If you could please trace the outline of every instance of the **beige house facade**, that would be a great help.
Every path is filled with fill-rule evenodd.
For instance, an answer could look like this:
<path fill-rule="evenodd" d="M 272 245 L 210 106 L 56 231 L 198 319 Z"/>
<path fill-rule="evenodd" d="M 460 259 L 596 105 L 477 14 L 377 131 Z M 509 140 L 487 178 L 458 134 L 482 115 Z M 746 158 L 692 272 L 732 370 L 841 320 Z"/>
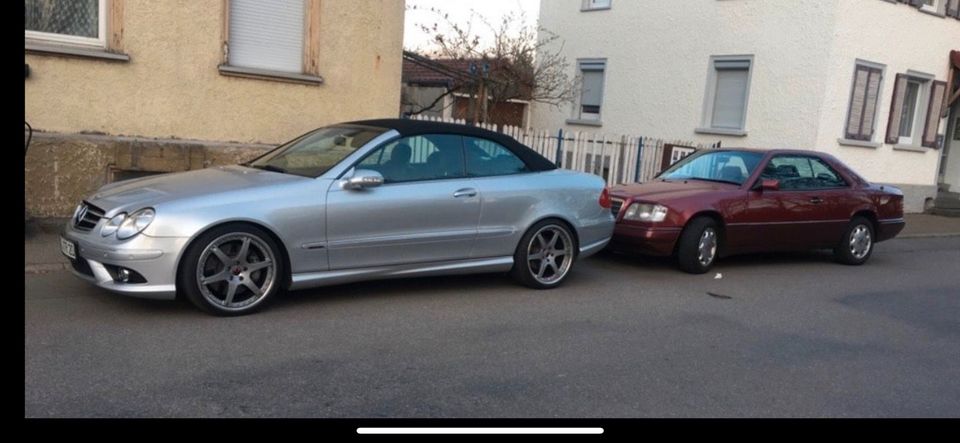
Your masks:
<path fill-rule="evenodd" d="M 932 205 L 940 191 L 960 188 L 960 137 L 954 137 L 960 112 L 955 95 L 960 78 L 951 78 L 951 51 L 960 49 L 960 0 L 692 0 L 677 2 L 613 0 L 554 0 L 540 12 L 541 25 L 559 35 L 572 70 L 583 79 L 583 93 L 570 108 L 533 107 L 531 126 L 685 139 L 706 144 L 719 142 L 726 147 L 793 148 L 826 151 L 846 162 L 871 181 L 898 185 L 905 191 L 907 211 L 917 213 Z"/>
<path fill-rule="evenodd" d="M 25 0 L 25 119 L 35 131 L 26 158 L 26 213 L 38 217 L 68 216 L 78 201 L 98 187 L 113 180 L 149 174 L 187 170 L 247 160 L 271 147 L 322 125 L 351 120 L 395 116 L 400 94 L 404 0 L 274 0 L 181 0 L 149 1 L 113 0 Z"/>

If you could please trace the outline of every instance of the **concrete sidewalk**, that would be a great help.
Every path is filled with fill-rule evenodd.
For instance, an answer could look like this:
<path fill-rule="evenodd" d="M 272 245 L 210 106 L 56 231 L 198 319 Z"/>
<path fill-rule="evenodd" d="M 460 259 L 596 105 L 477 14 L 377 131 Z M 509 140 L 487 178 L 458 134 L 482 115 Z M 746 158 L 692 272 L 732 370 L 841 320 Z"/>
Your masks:
<path fill-rule="evenodd" d="M 60 253 L 58 235 L 62 226 L 66 223 L 66 219 L 45 219 L 41 220 L 31 220 L 26 223 L 25 236 L 25 273 L 37 273 L 63 270 L 69 268 L 69 261 Z M 923 214 L 909 214 L 905 216 L 907 225 L 904 230 L 897 238 L 923 238 L 960 236 L 960 218 L 954 218 Z"/>

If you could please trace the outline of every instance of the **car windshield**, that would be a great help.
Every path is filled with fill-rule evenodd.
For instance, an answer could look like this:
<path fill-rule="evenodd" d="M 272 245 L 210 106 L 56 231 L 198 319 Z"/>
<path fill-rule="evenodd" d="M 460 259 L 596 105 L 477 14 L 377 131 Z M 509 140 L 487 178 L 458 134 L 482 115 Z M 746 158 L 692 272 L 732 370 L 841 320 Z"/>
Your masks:
<path fill-rule="evenodd" d="M 662 173 L 658 178 L 665 180 L 699 180 L 734 184 L 741 185 L 751 176 L 763 157 L 762 153 L 743 151 L 700 151 L 699 153 L 689 156 L 678 162 Z"/>
<path fill-rule="evenodd" d="M 353 126 L 333 126 L 315 130 L 281 146 L 265 155 L 245 165 L 250 167 L 283 173 L 293 174 L 313 178 L 319 177 L 368 142 L 387 131 L 387 129 L 380 128 Z"/>

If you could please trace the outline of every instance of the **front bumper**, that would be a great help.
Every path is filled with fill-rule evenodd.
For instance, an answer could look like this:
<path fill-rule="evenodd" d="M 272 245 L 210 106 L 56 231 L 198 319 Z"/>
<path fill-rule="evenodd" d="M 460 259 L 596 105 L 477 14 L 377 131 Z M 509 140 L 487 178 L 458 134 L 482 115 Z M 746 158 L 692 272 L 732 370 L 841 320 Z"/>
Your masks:
<path fill-rule="evenodd" d="M 627 252 L 632 252 L 656 256 L 668 256 L 672 255 L 676 244 L 682 231 L 680 227 L 651 227 L 632 225 L 620 222 L 616 224 L 613 237 L 610 244 L 611 249 Z"/>
<path fill-rule="evenodd" d="M 76 276 L 106 290 L 134 297 L 167 300 L 174 300 L 176 293 L 176 273 L 178 259 L 190 238 L 151 237 L 141 233 L 133 238 L 122 242 L 102 238 L 96 228 L 89 232 L 77 230 L 69 223 L 61 233 L 62 237 L 76 244 L 76 259 L 71 259 L 72 271 Z M 118 280 L 110 271 L 111 267 L 122 267 L 135 272 L 144 278 L 145 283 L 125 283 Z"/>

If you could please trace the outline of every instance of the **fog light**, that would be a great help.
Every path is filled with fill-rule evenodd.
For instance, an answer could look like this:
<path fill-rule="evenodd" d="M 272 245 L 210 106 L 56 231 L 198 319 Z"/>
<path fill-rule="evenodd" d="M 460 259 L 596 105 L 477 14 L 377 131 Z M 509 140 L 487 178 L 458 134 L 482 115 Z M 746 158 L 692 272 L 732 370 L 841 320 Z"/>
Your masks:
<path fill-rule="evenodd" d="M 130 272 L 128 269 L 124 268 L 120 268 L 117 273 L 118 277 L 118 281 L 125 283 L 129 282 L 130 278 Z"/>

